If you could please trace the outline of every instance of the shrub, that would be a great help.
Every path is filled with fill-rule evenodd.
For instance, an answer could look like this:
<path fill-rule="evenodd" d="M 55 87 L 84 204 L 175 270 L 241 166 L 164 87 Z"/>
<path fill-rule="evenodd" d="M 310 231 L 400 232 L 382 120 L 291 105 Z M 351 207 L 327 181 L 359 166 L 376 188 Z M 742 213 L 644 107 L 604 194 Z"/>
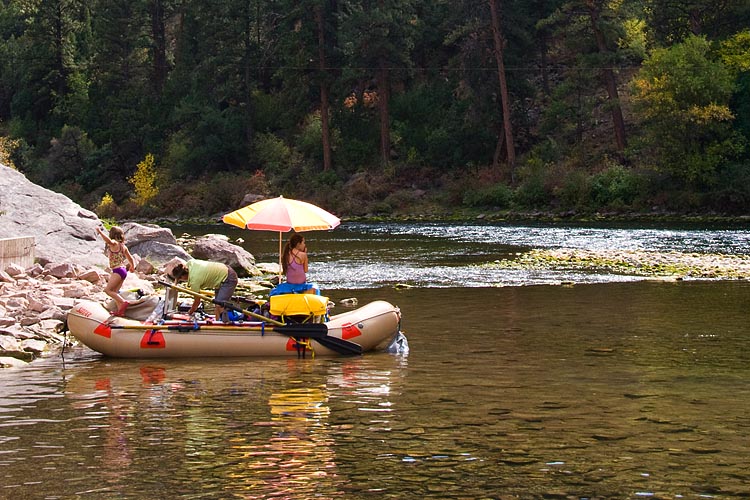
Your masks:
<path fill-rule="evenodd" d="M 150 153 L 146 155 L 145 159 L 138 164 L 135 172 L 132 176 L 128 178 L 128 182 L 132 185 L 135 191 L 132 199 L 138 207 L 143 207 L 148 203 L 158 194 L 159 190 L 157 186 L 157 173 L 155 165 L 154 155 Z"/>
<path fill-rule="evenodd" d="M 0 164 L 7 166 L 14 169 L 16 168 L 12 160 L 12 157 L 15 152 L 20 146 L 20 141 L 17 139 L 12 139 L 9 137 L 4 136 L 0 136 Z"/>
<path fill-rule="evenodd" d="M 266 173 L 276 176 L 285 176 L 296 167 L 300 166 L 301 160 L 298 153 L 291 148 L 280 138 L 270 133 L 259 134 L 256 144 L 257 161 L 263 166 Z"/>
<path fill-rule="evenodd" d="M 296 141 L 296 146 L 299 151 L 307 157 L 315 160 L 321 164 L 323 159 L 322 136 L 322 124 L 320 112 L 316 112 L 307 116 L 301 131 Z M 340 140 L 340 133 L 329 125 L 329 139 L 332 150 L 336 150 Z"/>
<path fill-rule="evenodd" d="M 539 160 L 532 158 L 518 170 L 519 185 L 514 194 L 513 201 L 521 207 L 528 208 L 536 208 L 548 206 L 552 198 L 551 193 L 547 188 L 547 179 L 548 173 L 551 169 L 550 165 Z"/>
<path fill-rule="evenodd" d="M 105 193 L 100 201 L 93 210 L 101 218 L 110 217 L 108 218 L 113 218 L 117 216 L 119 208 L 113 197 L 109 193 Z"/>
<path fill-rule="evenodd" d="M 557 187 L 554 193 L 562 208 L 580 210 L 589 208 L 591 201 L 591 178 L 587 173 L 579 170 L 574 170 L 564 177 L 561 185 Z"/>
<path fill-rule="evenodd" d="M 732 164 L 721 172 L 716 187 L 709 195 L 709 204 L 715 209 L 724 213 L 739 214 L 745 214 L 750 213 L 750 165 L 744 164 Z"/>
<path fill-rule="evenodd" d="M 642 187 L 642 181 L 640 177 L 632 171 L 620 165 L 615 165 L 593 176 L 591 183 L 591 200 L 599 207 L 622 208 L 631 206 L 639 195 Z"/>
<path fill-rule="evenodd" d="M 506 184 L 499 183 L 482 188 L 467 191 L 464 195 L 463 204 L 472 207 L 487 207 L 508 208 L 513 197 L 513 192 Z"/>
<path fill-rule="evenodd" d="M 64 126 L 60 133 L 60 137 L 51 139 L 51 146 L 44 162 L 38 163 L 42 168 L 39 172 L 39 179 L 43 185 L 50 186 L 70 182 L 79 182 L 78 178 L 85 170 L 89 156 L 96 151 L 96 147 L 83 130 L 77 127 Z"/>

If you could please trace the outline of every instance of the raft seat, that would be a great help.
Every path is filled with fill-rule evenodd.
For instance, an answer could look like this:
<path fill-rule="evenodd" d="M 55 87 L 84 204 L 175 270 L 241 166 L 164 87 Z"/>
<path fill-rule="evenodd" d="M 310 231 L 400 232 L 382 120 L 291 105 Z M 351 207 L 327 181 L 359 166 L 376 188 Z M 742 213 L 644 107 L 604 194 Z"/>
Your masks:
<path fill-rule="evenodd" d="M 283 322 L 289 319 L 299 323 L 305 323 L 309 322 L 318 323 L 323 322 L 327 313 L 328 297 L 311 294 L 279 294 L 270 297 L 270 313 L 281 318 Z"/>

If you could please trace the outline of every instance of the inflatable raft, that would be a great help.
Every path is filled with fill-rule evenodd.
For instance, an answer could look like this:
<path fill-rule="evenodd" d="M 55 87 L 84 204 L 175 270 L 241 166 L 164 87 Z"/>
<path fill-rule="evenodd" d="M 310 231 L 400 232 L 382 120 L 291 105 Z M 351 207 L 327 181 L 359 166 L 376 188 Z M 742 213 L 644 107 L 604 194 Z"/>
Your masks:
<path fill-rule="evenodd" d="M 230 357 L 265 356 L 316 356 L 356 355 L 369 351 L 384 349 L 400 335 L 400 309 L 385 301 L 375 301 L 353 310 L 324 319 L 326 298 L 307 294 L 271 298 L 271 311 L 278 320 L 236 321 L 228 324 L 212 321 L 190 321 L 186 319 L 169 319 L 153 323 L 125 318 L 115 317 L 99 302 L 81 301 L 68 313 L 67 322 L 70 333 L 84 345 L 106 356 L 122 358 Z"/>

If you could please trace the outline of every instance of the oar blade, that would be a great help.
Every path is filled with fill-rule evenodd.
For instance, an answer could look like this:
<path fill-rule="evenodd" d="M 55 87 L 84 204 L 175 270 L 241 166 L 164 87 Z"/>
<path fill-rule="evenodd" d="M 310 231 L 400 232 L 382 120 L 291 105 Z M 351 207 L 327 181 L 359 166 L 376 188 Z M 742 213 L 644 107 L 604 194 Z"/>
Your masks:
<path fill-rule="evenodd" d="M 344 355 L 361 355 L 363 351 L 362 347 L 356 343 L 328 335 L 328 330 L 327 325 L 320 323 L 303 323 L 301 324 L 287 324 L 283 326 L 276 326 L 272 329 L 276 332 L 295 337 L 314 339 L 323 346 L 334 351 Z"/>
<path fill-rule="evenodd" d="M 276 332 L 291 336 L 300 337 L 313 338 L 317 339 L 328 335 L 328 327 L 323 323 L 310 323 L 292 324 L 294 323 L 281 326 L 274 326 L 273 329 Z"/>
<path fill-rule="evenodd" d="M 356 343 L 331 336 L 327 336 L 314 339 L 323 346 L 344 355 L 363 355 L 363 350 L 362 346 Z"/>

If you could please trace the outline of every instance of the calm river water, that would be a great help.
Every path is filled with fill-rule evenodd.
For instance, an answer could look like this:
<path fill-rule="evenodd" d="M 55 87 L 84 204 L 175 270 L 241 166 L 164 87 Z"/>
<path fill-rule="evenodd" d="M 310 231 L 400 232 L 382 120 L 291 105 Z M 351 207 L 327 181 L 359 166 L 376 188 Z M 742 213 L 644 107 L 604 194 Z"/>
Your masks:
<path fill-rule="evenodd" d="M 572 498 L 744 498 L 750 496 L 750 354 L 747 337 L 750 283 L 743 281 L 659 281 L 604 274 L 485 270 L 480 264 L 509 257 L 531 247 L 629 248 L 747 254 L 750 230 L 722 229 L 420 224 L 347 224 L 331 233 L 307 233 L 312 276 L 334 301 L 355 296 L 361 304 L 380 297 L 401 307 L 410 355 L 375 353 L 356 358 L 129 361 L 106 359 L 83 347 L 35 362 L 21 370 L 0 370 L 0 499 L 58 499 L 184 498 L 189 499 Z M 262 262 L 277 259 L 278 235 L 235 231 L 218 226 L 209 230 L 244 238 L 246 247 Z M 397 282 L 414 287 L 396 289 Z"/>

